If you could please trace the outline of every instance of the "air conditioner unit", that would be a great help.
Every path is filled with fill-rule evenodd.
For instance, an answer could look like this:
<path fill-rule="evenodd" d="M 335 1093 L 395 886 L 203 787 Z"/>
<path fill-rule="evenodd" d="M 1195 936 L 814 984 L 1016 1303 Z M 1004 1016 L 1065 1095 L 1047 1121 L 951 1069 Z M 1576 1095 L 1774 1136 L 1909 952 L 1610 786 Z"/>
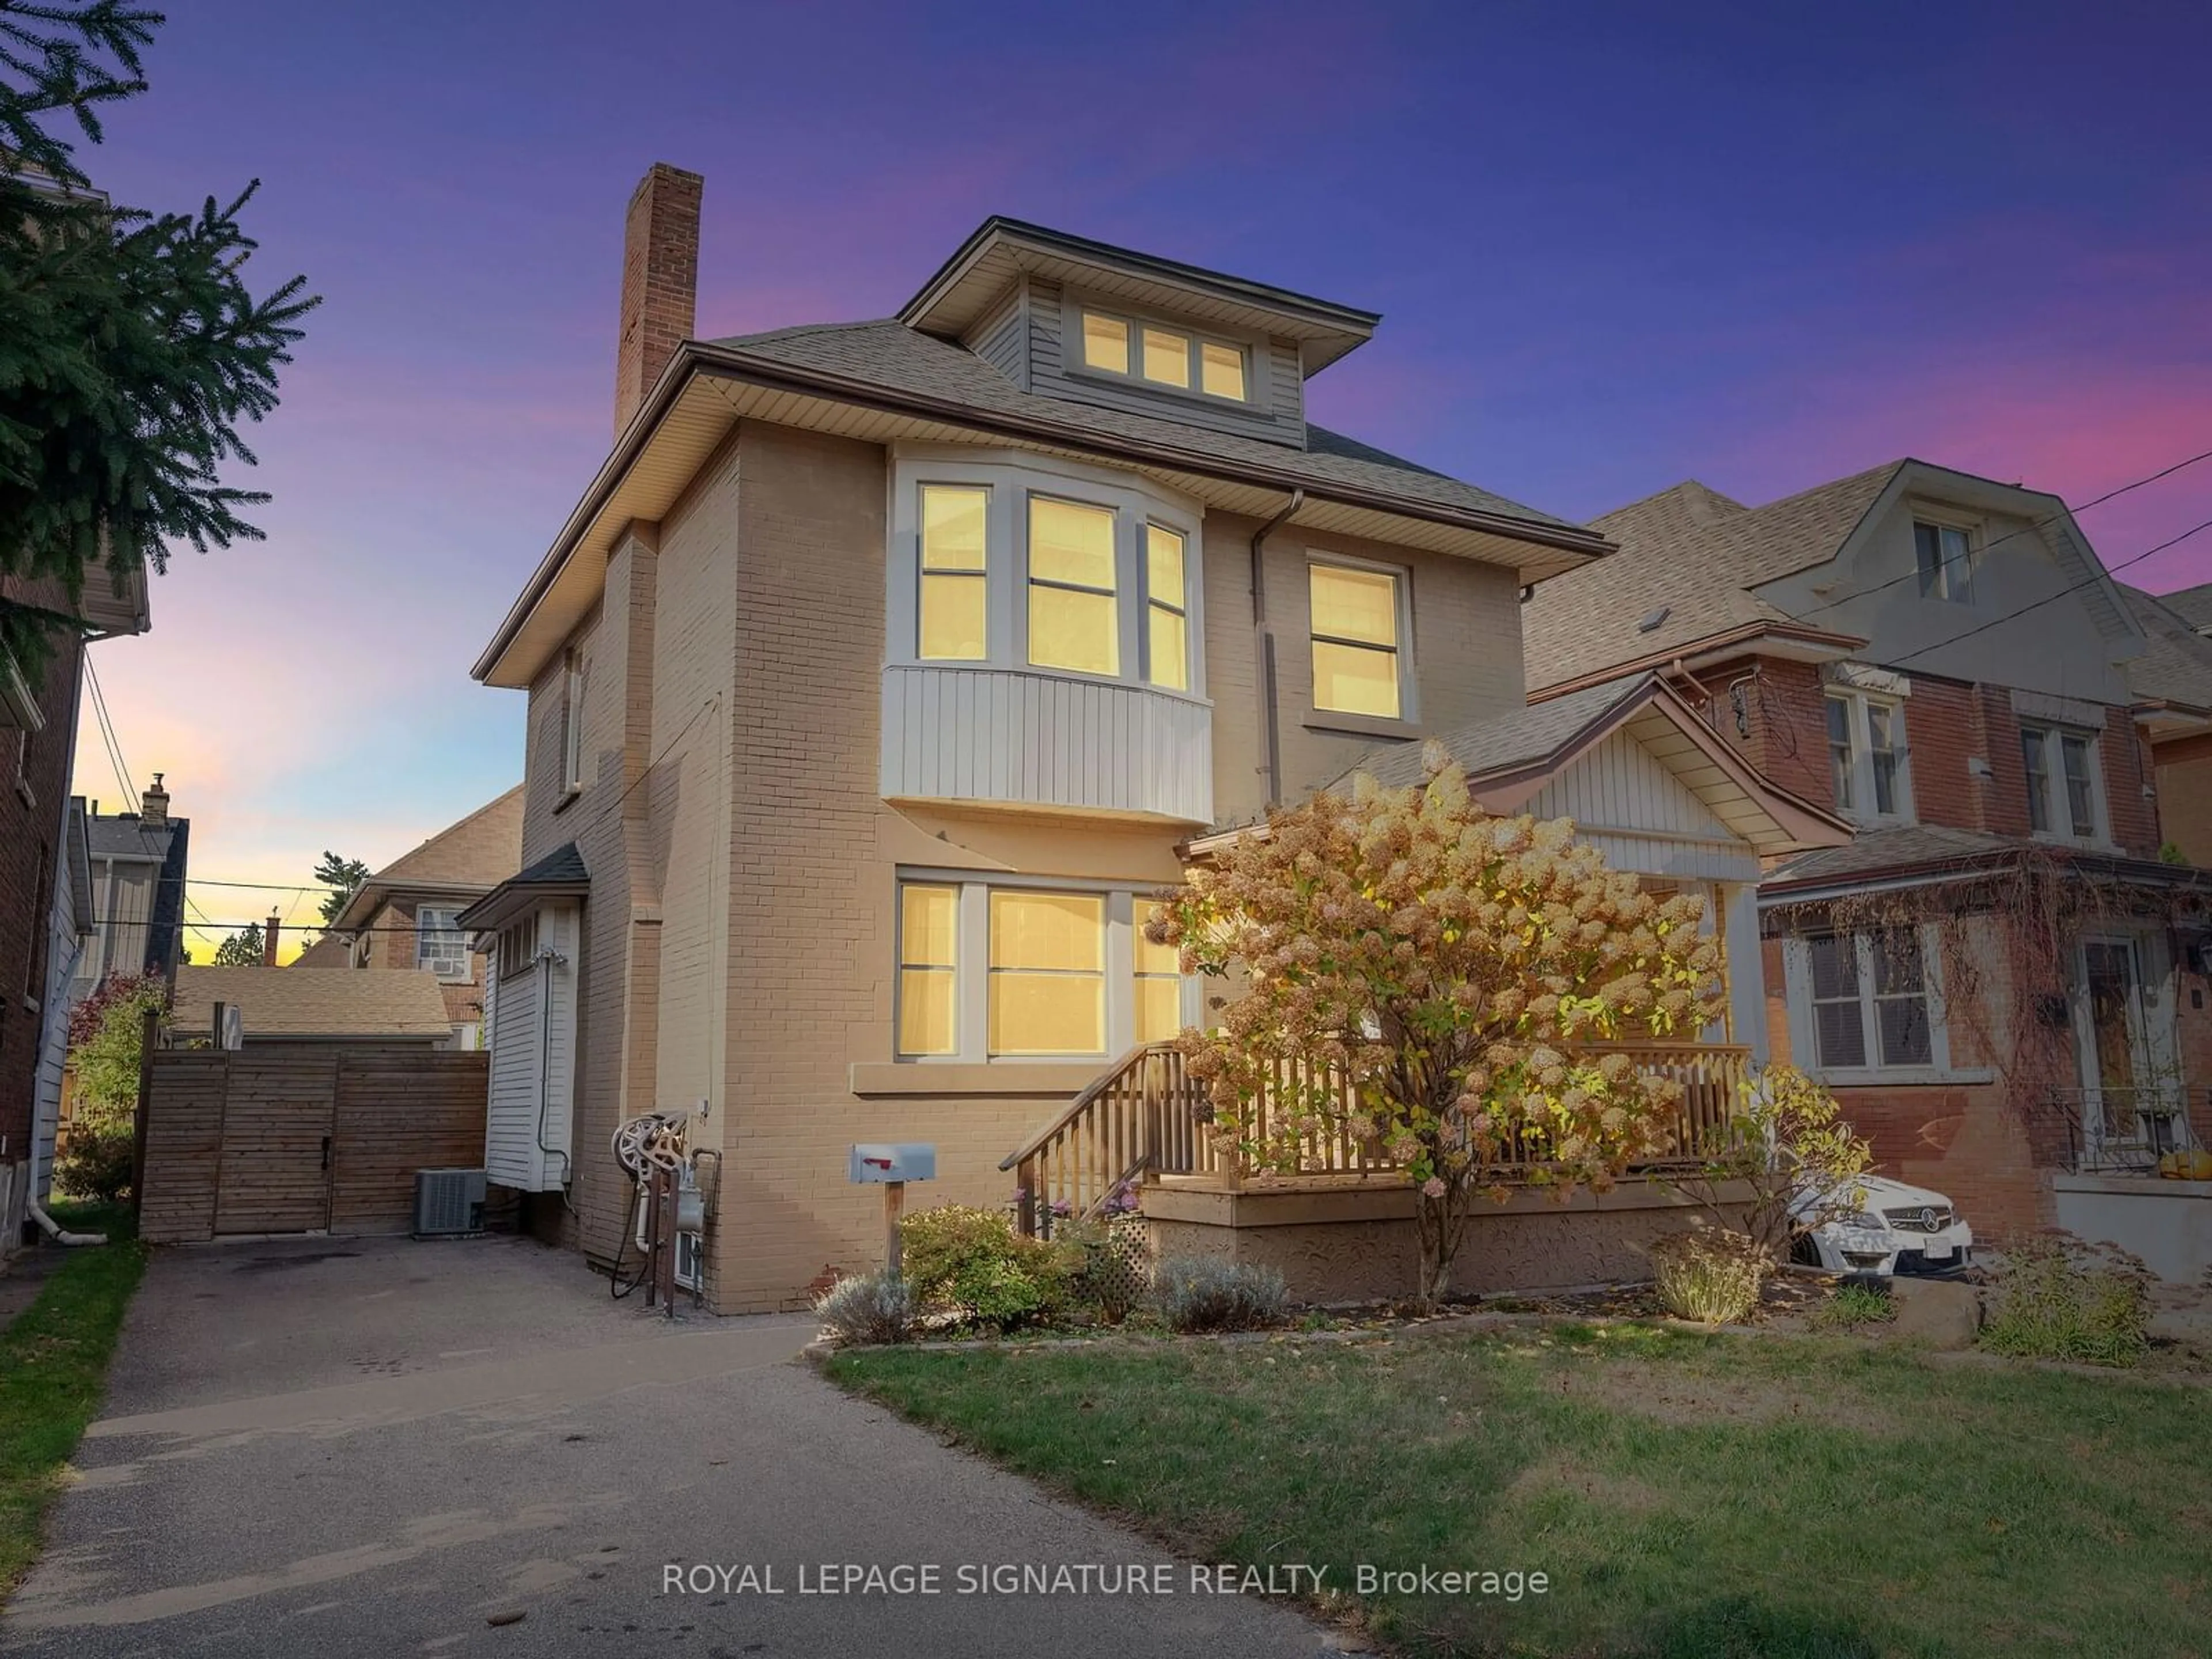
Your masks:
<path fill-rule="evenodd" d="M 420 1170 L 416 1174 L 414 1234 L 416 1237 L 461 1236 L 480 1232 L 487 1189 L 487 1172 L 481 1169 Z"/>

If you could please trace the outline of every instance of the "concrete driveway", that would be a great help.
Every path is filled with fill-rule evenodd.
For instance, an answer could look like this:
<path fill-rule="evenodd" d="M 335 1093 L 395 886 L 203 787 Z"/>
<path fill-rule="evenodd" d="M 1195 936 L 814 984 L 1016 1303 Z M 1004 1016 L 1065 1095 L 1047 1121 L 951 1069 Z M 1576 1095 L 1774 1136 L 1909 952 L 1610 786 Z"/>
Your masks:
<path fill-rule="evenodd" d="M 1183 1569 L 1168 1575 L 1173 1595 L 953 1595 L 960 1564 L 1164 1564 L 1157 1549 L 834 1390 L 793 1356 L 811 1330 L 803 1318 L 663 1321 L 610 1297 L 574 1257 L 511 1238 L 458 1242 L 304 1240 L 173 1249 L 157 1254 L 125 1329 L 106 1411 L 79 1450 L 82 1480 L 60 1503 L 47 1553 L 0 1623 L 0 1650 L 43 1656 L 631 1655 L 831 1655 L 1273 1656 L 1316 1652 L 1317 1630 L 1277 1602 L 1193 1595 Z M 939 1567 L 943 1594 L 910 1596 L 799 1595 L 824 1563 Z M 667 1563 L 757 1570 L 698 1595 L 663 1592 Z"/>

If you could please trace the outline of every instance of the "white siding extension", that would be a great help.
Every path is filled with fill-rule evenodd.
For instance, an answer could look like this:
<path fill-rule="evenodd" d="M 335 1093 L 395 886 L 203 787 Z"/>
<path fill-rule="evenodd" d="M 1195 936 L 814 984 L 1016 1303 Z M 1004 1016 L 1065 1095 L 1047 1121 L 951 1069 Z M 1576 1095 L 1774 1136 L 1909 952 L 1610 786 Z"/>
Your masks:
<path fill-rule="evenodd" d="M 490 989 L 495 1002 L 486 1142 L 486 1168 L 492 1182 L 527 1192 L 556 1191 L 566 1184 L 572 1151 L 579 911 L 572 906 L 544 908 L 538 918 L 539 955 L 534 967 L 520 974 L 498 973 Z"/>
<path fill-rule="evenodd" d="M 1139 812 L 1201 825 L 1212 819 L 1212 709 L 1204 702 L 1139 686 L 1010 669 L 892 665 L 884 670 L 881 789 L 886 799 L 989 801 Z"/>

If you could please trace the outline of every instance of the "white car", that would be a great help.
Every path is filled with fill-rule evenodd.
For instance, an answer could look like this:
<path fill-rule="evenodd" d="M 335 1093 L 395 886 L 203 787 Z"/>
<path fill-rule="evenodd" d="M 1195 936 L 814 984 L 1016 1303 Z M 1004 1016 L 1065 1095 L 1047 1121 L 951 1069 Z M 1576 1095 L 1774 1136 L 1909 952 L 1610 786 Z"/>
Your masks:
<path fill-rule="evenodd" d="M 1939 1194 L 1884 1177 L 1864 1176 L 1856 1180 L 1863 1196 L 1856 1209 L 1813 1229 L 1800 1239 L 1796 1253 L 1799 1260 L 1834 1272 L 1911 1275 L 1954 1274 L 1972 1263 L 1972 1231 L 1949 1199 Z M 1808 1193 L 1794 1206 L 1801 1214 L 1817 1206 L 1817 1195 Z"/>

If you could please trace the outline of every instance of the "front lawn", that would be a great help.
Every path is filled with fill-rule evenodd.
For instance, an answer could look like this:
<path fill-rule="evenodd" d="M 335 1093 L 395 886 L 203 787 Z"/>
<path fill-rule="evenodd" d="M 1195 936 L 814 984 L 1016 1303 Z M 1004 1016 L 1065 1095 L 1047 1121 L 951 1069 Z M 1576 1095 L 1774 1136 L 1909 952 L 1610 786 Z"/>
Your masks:
<path fill-rule="evenodd" d="M 11 1592 L 38 1553 L 45 1506 L 60 1489 L 62 1469 L 102 1401 L 107 1369 L 125 1311 L 143 1270 L 143 1249 L 136 1241 L 127 1206 L 55 1206 L 56 1218 L 72 1230 L 108 1232 L 111 1243 L 78 1248 L 46 1280 L 35 1301 L 0 1333 L 0 1602 Z"/>
<path fill-rule="evenodd" d="M 1397 1594 L 1334 1605 L 1409 1652 L 1770 1658 L 2063 1653 L 2190 1656 L 2212 1650 L 2212 1390 L 1936 1359 L 1844 1341 L 1711 1337 L 1625 1326 L 1353 1346 L 1298 1341 L 960 1352 L 871 1351 L 832 1358 L 832 1378 L 1207 1561 L 1326 1565 L 1329 1586 L 1348 1586 L 1357 1567 L 1519 1570 L 1548 1575 L 1549 1593 L 1520 1601 Z"/>

